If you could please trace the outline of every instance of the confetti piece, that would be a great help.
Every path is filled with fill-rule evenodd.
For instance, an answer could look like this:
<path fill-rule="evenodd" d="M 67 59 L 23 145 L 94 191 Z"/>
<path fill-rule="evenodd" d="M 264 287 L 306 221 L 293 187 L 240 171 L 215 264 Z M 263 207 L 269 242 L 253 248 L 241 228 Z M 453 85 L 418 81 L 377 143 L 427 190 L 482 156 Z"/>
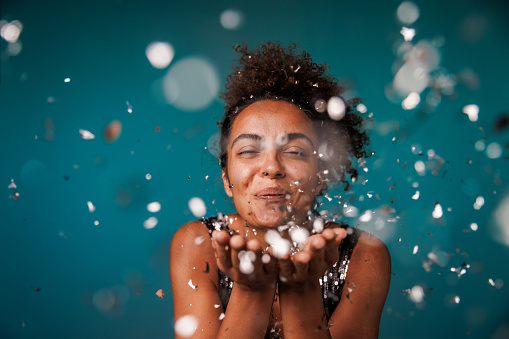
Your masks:
<path fill-rule="evenodd" d="M 95 135 L 90 132 L 90 131 L 82 129 L 80 129 L 79 132 L 80 136 L 85 140 L 90 140 L 95 139 Z"/>
<path fill-rule="evenodd" d="M 192 289 L 197 290 L 198 286 L 196 284 L 196 286 L 193 284 L 191 278 L 188 282 L 188 287 L 189 285 Z"/>
<path fill-rule="evenodd" d="M 341 120 L 345 115 L 345 109 L 346 107 L 344 101 L 340 98 L 336 96 L 333 96 L 328 100 L 327 105 L 327 111 L 331 119 L 337 121 Z"/>
<path fill-rule="evenodd" d="M 103 135 L 105 141 L 109 143 L 112 143 L 116 141 L 119 137 L 122 131 L 122 123 L 118 120 L 113 120 L 105 127 Z"/>
<path fill-rule="evenodd" d="M 176 320 L 174 328 L 175 328 L 175 330 L 176 334 L 182 337 L 191 337 L 195 332 L 197 328 L 198 324 L 198 322 L 196 318 L 192 315 L 185 315 Z"/>
<path fill-rule="evenodd" d="M 66 83 L 68 83 L 72 80 L 69 78 L 65 78 L 64 81 Z"/>
<path fill-rule="evenodd" d="M 223 320 L 225 318 L 225 314 L 223 313 L 221 313 L 219 317 L 219 320 Z"/>
<path fill-rule="evenodd" d="M 126 101 L 127 107 L 128 105 L 127 111 L 128 113 L 132 113 L 133 112 L 132 107 L 129 102 L 130 101 Z"/>
<path fill-rule="evenodd" d="M 415 303 L 420 303 L 423 301 L 424 297 L 424 289 L 419 285 L 415 285 L 412 289 L 408 290 L 410 299 Z"/>
<path fill-rule="evenodd" d="M 415 34 L 415 29 L 404 27 L 403 26 L 400 32 L 402 35 L 405 41 L 410 41 L 414 38 Z"/>
<path fill-rule="evenodd" d="M 275 258 L 282 258 L 286 256 L 289 252 L 291 245 L 290 241 L 282 238 L 278 231 L 272 230 L 268 230 L 265 235 L 265 239 L 272 248 L 273 253 L 272 253 Z"/>
<path fill-rule="evenodd" d="M 418 200 L 419 198 L 420 193 L 421 192 L 417 191 L 416 192 L 412 197 L 413 200 Z"/>
<path fill-rule="evenodd" d="M 147 173 L 145 177 L 146 179 L 147 180 L 151 180 L 152 178 L 151 174 Z"/>
<path fill-rule="evenodd" d="M 149 212 L 156 213 L 160 211 L 161 209 L 161 204 L 158 202 L 152 202 L 147 205 L 147 209 Z"/>
<path fill-rule="evenodd" d="M 9 195 L 9 198 L 14 200 L 18 200 L 20 196 L 20 194 L 17 190 L 17 186 L 14 181 L 14 179 L 11 179 L 11 183 L 9 184 L 8 188 L 12 189 L 12 195 Z"/>
<path fill-rule="evenodd" d="M 94 220 L 94 225 L 97 226 L 99 225 L 99 221 L 97 219 L 95 222 Z"/>
<path fill-rule="evenodd" d="M 433 218 L 437 219 L 442 217 L 443 215 L 443 211 L 441 205 L 437 203 L 435 203 L 435 205 L 434 209 L 432 213 Z"/>
<path fill-rule="evenodd" d="M 474 122 L 478 120 L 479 107 L 477 105 L 471 104 L 472 105 L 467 105 L 463 107 L 463 113 L 467 114 L 470 121 Z"/>
<path fill-rule="evenodd" d="M 162 299 L 164 297 L 165 293 L 162 289 L 159 289 L 156 293 L 157 296 Z"/>
<path fill-rule="evenodd" d="M 413 249 L 413 254 L 416 254 L 418 252 L 419 248 L 418 244 L 417 246 L 416 244 Z"/>
<path fill-rule="evenodd" d="M 210 270 L 209 265 L 209 263 L 207 262 L 205 262 L 206 266 L 206 269 L 202 272 L 208 274 Z"/>
<path fill-rule="evenodd" d="M 94 212 L 96 209 L 96 208 L 91 201 L 89 201 L 87 202 L 88 208 L 90 213 Z"/>
<path fill-rule="evenodd" d="M 206 212 L 206 206 L 204 202 L 201 198 L 198 197 L 194 197 L 189 200 L 188 205 L 189 208 L 195 217 L 201 218 L 201 217 L 205 216 Z"/>
<path fill-rule="evenodd" d="M 160 126 L 156 126 L 155 130 L 156 132 L 160 132 L 161 127 Z"/>
<path fill-rule="evenodd" d="M 157 224 L 158 223 L 158 219 L 155 217 L 151 217 L 144 221 L 143 226 L 146 229 L 150 229 L 154 228 Z"/>
<path fill-rule="evenodd" d="M 229 9 L 224 11 L 223 11 L 220 16 L 220 22 L 223 27 L 228 30 L 235 30 L 241 27 L 241 26 L 243 22 L 243 14 L 240 10 L 236 9 Z"/>

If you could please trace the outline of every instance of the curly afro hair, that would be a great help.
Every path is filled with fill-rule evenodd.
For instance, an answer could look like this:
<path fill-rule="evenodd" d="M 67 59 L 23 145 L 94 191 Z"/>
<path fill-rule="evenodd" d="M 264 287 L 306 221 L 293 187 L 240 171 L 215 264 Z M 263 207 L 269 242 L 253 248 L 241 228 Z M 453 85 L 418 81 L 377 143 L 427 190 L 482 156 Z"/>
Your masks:
<path fill-rule="evenodd" d="M 235 50 L 240 56 L 231 74 L 227 76 L 225 90 L 220 97 L 225 103 L 225 116 L 219 124 L 221 129 L 220 144 L 220 161 L 222 168 L 226 169 L 228 158 L 227 149 L 228 141 L 235 118 L 249 105 L 259 100 L 282 100 L 294 104 L 306 114 L 312 121 L 320 141 L 319 151 L 321 155 L 319 163 L 321 173 L 325 181 L 320 195 L 328 189 L 327 184 L 342 182 L 346 191 L 350 186 L 346 173 L 355 182 L 359 173 L 352 162 L 353 158 L 362 159 L 373 154 L 365 149 L 369 142 L 369 135 L 363 126 L 365 119 L 358 114 L 355 108 L 361 101 L 359 97 L 346 101 L 340 96 L 347 90 L 338 84 L 337 79 L 328 74 L 328 65 L 314 63 L 307 52 L 299 51 L 295 43 L 286 48 L 277 43 L 268 42 L 253 50 L 249 50 L 247 44 L 233 46 Z M 338 121 L 331 118 L 326 109 L 328 100 L 333 97 L 338 97 L 345 103 L 345 116 Z"/>

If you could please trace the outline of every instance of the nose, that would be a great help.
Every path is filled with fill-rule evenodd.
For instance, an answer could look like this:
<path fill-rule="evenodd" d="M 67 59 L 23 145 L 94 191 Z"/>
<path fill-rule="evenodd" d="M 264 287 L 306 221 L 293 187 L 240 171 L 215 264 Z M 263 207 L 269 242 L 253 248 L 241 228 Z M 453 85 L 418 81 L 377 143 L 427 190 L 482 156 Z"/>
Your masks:
<path fill-rule="evenodd" d="M 266 177 L 273 179 L 278 179 L 284 177 L 286 174 L 284 170 L 284 167 L 281 162 L 278 154 L 277 150 L 267 151 L 262 162 L 261 167 L 261 176 Z"/>

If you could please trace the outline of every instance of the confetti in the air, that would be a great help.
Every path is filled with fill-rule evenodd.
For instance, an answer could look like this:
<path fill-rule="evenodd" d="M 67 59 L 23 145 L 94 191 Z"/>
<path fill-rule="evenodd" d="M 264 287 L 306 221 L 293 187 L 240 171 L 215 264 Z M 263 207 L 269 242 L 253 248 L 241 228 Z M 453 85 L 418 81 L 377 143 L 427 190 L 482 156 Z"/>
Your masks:
<path fill-rule="evenodd" d="M 416 192 L 412 197 L 413 200 L 418 200 L 420 195 L 420 193 L 421 192 L 417 191 Z"/>
<path fill-rule="evenodd" d="M 154 228 L 157 224 L 158 223 L 158 219 L 155 217 L 151 217 L 144 221 L 143 226 L 146 229 L 150 229 Z"/>
<path fill-rule="evenodd" d="M 309 235 L 309 231 L 305 228 L 304 227 L 292 226 L 289 231 L 292 242 L 296 243 L 297 244 L 304 244 L 306 241 Z"/>
<path fill-rule="evenodd" d="M 277 231 L 273 230 L 268 230 L 265 235 L 265 239 L 272 248 L 273 252 L 272 253 L 274 257 L 279 259 L 285 257 L 289 252 L 291 246 L 291 242 L 281 237 L 281 235 Z"/>
<path fill-rule="evenodd" d="M 432 213 L 433 218 L 437 219 L 442 217 L 443 216 L 443 212 L 442 208 L 440 204 L 436 203 L 434 209 Z"/>
<path fill-rule="evenodd" d="M 470 104 L 463 107 L 463 113 L 467 114 L 470 121 L 474 122 L 478 120 L 479 107 L 478 106 L 474 104 Z"/>
<path fill-rule="evenodd" d="M 484 197 L 480 196 L 478 197 L 477 197 L 475 202 L 473 206 L 475 208 L 473 209 L 479 210 L 483 206 L 485 202 Z"/>
<path fill-rule="evenodd" d="M 145 52 L 147 57 L 152 66 L 159 69 L 163 69 L 167 67 L 171 62 L 175 54 L 174 50 L 171 44 L 164 42 L 154 42 L 147 46 Z"/>
<path fill-rule="evenodd" d="M 410 41 L 414 38 L 415 34 L 415 29 L 411 28 L 403 27 L 400 32 L 402 35 L 405 41 Z"/>
<path fill-rule="evenodd" d="M 82 129 L 80 129 L 79 132 L 80 136 L 85 140 L 88 140 L 95 139 L 95 135 L 90 132 L 90 131 Z"/>
<path fill-rule="evenodd" d="M 14 200 L 18 200 L 20 196 L 19 192 L 17 190 L 17 186 L 14 181 L 14 179 L 11 179 L 11 183 L 8 186 L 9 189 L 12 189 L 12 195 L 9 196 L 10 198 Z"/>
<path fill-rule="evenodd" d="M 423 301 L 424 297 L 424 290 L 421 285 L 416 285 L 410 290 L 409 291 L 409 296 L 411 300 L 415 303 L 420 303 Z"/>
<path fill-rule="evenodd" d="M 405 24 L 411 24 L 415 22 L 419 17 L 420 15 L 420 11 L 416 4 L 410 1 L 404 1 L 398 6 L 397 11 L 397 16 L 400 22 L 404 23 Z"/>
<path fill-rule="evenodd" d="M 185 315 L 176 320 L 175 325 L 175 330 L 176 334 L 182 337 L 191 337 L 195 332 L 197 328 L 198 324 L 198 320 L 192 315 Z"/>
<path fill-rule="evenodd" d="M 419 248 L 418 244 L 417 246 L 416 244 L 413 249 L 413 254 L 416 254 L 418 252 Z"/>
<path fill-rule="evenodd" d="M 235 30 L 240 28 L 243 22 L 243 15 L 241 11 L 237 9 L 230 9 L 223 11 L 220 16 L 220 22 L 223 27 L 228 30 Z"/>
<path fill-rule="evenodd" d="M 156 295 L 160 298 L 162 299 L 164 297 L 165 293 L 162 289 L 158 289 L 160 290 L 157 290 Z"/>
<path fill-rule="evenodd" d="M 410 92 L 407 97 L 402 101 L 402 105 L 403 109 L 407 110 L 411 110 L 417 107 L 420 102 L 420 97 L 419 93 L 415 92 Z"/>
<path fill-rule="evenodd" d="M 103 136 L 106 142 L 111 143 L 115 142 L 119 137 L 122 131 L 122 123 L 118 120 L 113 120 L 105 127 L 104 131 Z"/>
<path fill-rule="evenodd" d="M 65 78 L 64 81 L 66 83 L 68 83 L 72 80 L 69 78 Z"/>
<path fill-rule="evenodd" d="M 496 142 L 491 142 L 486 148 L 486 153 L 487 157 L 491 159 L 495 159 L 499 158 L 502 154 L 502 148 L 500 144 Z"/>
<path fill-rule="evenodd" d="M 239 270 L 243 273 L 247 275 L 253 273 L 254 271 L 254 266 L 253 262 L 255 261 L 256 257 L 255 253 L 251 251 L 240 251 L 238 255 L 240 261 L 239 266 Z"/>
<path fill-rule="evenodd" d="M 332 120 L 336 120 L 336 121 L 340 120 L 345 116 L 345 112 L 346 106 L 343 100 L 336 96 L 332 96 L 329 100 L 327 104 L 327 110 L 329 115 Z"/>
<path fill-rule="evenodd" d="M 189 200 L 188 205 L 189 208 L 195 217 L 201 218 L 201 217 L 205 216 L 206 212 L 206 206 L 204 202 L 201 198 L 198 197 L 194 197 Z"/>
<path fill-rule="evenodd" d="M 90 213 L 94 212 L 96 209 L 96 208 L 91 201 L 88 201 L 87 204 L 88 208 Z"/>
<path fill-rule="evenodd" d="M 147 209 L 149 212 L 156 213 L 160 211 L 161 209 L 161 204 L 158 202 L 152 202 L 147 205 Z"/>

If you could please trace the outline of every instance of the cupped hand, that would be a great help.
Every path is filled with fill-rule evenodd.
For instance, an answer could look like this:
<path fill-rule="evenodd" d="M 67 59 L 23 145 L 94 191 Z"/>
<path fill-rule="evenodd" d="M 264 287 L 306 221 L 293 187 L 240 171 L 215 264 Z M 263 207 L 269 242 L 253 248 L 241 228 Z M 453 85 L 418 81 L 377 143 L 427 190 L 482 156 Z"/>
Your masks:
<path fill-rule="evenodd" d="M 342 240 L 346 237 L 347 233 L 344 229 L 338 227 L 326 229 L 320 233 L 309 237 L 303 250 L 293 255 L 289 255 L 285 258 L 279 259 L 278 263 L 279 269 L 279 281 L 281 284 L 292 285 L 315 282 L 321 276 L 337 262 L 339 257 L 339 246 Z"/>
<path fill-rule="evenodd" d="M 231 237 L 226 231 L 214 231 L 212 234 L 214 253 L 217 261 L 218 268 L 232 279 L 237 284 L 244 288 L 252 290 L 257 290 L 276 287 L 278 269 L 277 260 L 271 256 L 269 257 L 263 255 L 262 248 L 258 241 L 254 239 L 247 241 L 240 235 L 235 235 Z"/>

